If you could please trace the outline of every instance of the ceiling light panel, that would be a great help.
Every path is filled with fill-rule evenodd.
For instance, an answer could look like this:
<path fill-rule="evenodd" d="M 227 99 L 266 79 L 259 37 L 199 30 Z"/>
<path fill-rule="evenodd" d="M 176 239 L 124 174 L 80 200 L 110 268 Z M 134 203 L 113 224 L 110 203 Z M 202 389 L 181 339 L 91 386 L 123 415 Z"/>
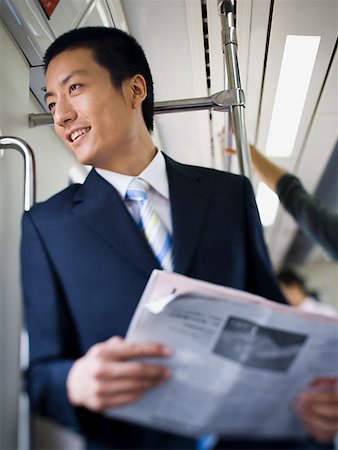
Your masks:
<path fill-rule="evenodd" d="M 288 35 L 286 39 L 283 56 L 276 93 L 272 115 L 266 146 L 266 153 L 271 156 L 282 157 L 287 157 L 291 155 L 297 135 L 315 63 L 320 41 L 320 36 L 306 36 Z"/>
<path fill-rule="evenodd" d="M 303 111 L 300 118 L 298 130 L 293 146 L 292 157 L 295 162 L 304 143 L 323 84 L 328 63 L 331 57 L 336 39 L 337 29 L 337 5 L 336 0 L 309 1 L 297 0 L 275 0 L 272 17 L 270 42 L 268 52 L 264 84 L 262 94 L 261 107 L 256 144 L 262 151 L 266 150 L 272 115 L 280 77 L 280 70 L 284 56 L 284 52 L 287 36 L 303 36 L 311 39 L 315 37 L 314 45 L 317 45 L 320 36 L 320 42 L 317 52 Z M 293 67 L 293 71 L 286 96 L 288 114 L 294 110 L 294 98 L 305 86 L 299 86 L 298 75 L 298 66 L 303 65 L 303 60 L 305 55 L 301 54 Z M 284 117 L 274 124 L 284 141 L 285 135 L 291 134 Z M 277 155 L 277 148 L 271 149 L 272 144 L 270 142 L 270 155 Z M 290 44 L 293 38 L 287 38 Z M 297 94 L 291 94 L 295 88 Z M 303 8 L 306 2 L 306 9 Z"/>

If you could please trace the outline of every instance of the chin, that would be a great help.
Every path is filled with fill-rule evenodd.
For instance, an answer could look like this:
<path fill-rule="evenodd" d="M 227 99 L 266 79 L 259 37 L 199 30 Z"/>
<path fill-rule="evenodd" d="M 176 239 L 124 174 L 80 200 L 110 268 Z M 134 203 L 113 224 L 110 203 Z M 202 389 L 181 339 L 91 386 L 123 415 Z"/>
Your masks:
<path fill-rule="evenodd" d="M 85 152 L 77 150 L 72 149 L 72 151 L 78 162 L 84 165 L 94 165 L 93 162 L 93 158 L 91 158 L 89 154 Z"/>
<path fill-rule="evenodd" d="M 95 161 L 94 163 L 91 159 L 85 158 L 76 158 L 78 162 L 82 164 L 82 165 L 86 165 L 95 167 Z"/>

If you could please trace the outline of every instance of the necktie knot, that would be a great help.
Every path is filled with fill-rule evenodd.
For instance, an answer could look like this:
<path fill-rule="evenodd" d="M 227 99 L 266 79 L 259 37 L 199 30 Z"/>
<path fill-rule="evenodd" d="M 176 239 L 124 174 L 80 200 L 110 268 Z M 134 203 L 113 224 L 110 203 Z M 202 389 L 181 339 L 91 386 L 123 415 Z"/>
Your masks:
<path fill-rule="evenodd" d="M 127 190 L 125 198 L 128 200 L 130 200 L 138 202 L 143 202 L 147 199 L 150 186 L 145 180 L 138 178 L 134 178 L 130 183 Z"/>

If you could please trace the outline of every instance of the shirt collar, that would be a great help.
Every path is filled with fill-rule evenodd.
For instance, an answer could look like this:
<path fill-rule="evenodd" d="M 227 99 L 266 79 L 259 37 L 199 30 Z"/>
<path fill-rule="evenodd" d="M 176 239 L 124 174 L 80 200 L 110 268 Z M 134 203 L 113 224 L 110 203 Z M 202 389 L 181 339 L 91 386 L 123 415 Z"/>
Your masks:
<path fill-rule="evenodd" d="M 169 200 L 169 187 L 165 161 L 163 154 L 158 150 L 155 156 L 148 165 L 138 176 L 148 182 L 160 195 Z M 129 184 L 134 177 L 129 175 L 122 174 L 105 169 L 95 168 L 96 172 L 109 183 L 114 186 L 124 200 Z"/>

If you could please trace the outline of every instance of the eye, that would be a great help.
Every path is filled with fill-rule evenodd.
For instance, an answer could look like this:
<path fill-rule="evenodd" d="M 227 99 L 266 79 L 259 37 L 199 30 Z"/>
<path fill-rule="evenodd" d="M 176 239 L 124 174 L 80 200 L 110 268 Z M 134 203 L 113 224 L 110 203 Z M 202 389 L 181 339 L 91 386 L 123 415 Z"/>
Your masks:
<path fill-rule="evenodd" d="M 77 83 L 75 83 L 71 85 L 70 86 L 69 90 L 72 92 L 76 91 L 81 85 Z"/>
<path fill-rule="evenodd" d="M 55 102 L 51 102 L 47 105 L 49 110 L 49 111 L 53 112 L 53 111 L 55 108 L 56 103 Z"/>

